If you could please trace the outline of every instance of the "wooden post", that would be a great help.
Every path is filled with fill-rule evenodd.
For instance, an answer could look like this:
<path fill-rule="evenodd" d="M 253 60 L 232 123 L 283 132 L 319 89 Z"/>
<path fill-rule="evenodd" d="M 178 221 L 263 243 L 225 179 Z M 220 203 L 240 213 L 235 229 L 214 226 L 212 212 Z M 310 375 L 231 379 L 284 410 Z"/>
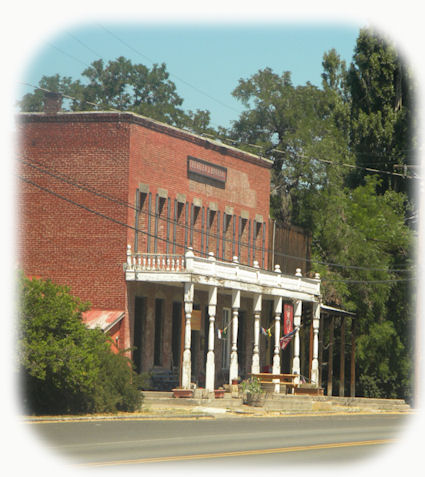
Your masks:
<path fill-rule="evenodd" d="M 240 305 L 240 290 L 233 290 L 232 295 L 232 318 L 231 327 L 232 331 L 231 336 L 231 353 L 230 357 L 229 380 L 229 384 L 232 384 L 232 380 L 237 379 L 238 375 L 238 360 L 237 345 L 238 325 L 238 321 Z"/>
<path fill-rule="evenodd" d="M 194 283 L 184 283 L 184 296 L 185 318 L 184 350 L 183 354 L 182 371 L 182 389 L 190 389 L 191 379 L 191 318 L 193 309 L 194 289 Z"/>
<path fill-rule="evenodd" d="M 206 364 L 206 379 L 205 388 L 209 391 L 214 391 L 215 377 L 215 357 L 214 353 L 215 333 L 215 322 L 217 302 L 217 286 L 209 287 L 208 296 L 208 314 L 209 318 L 208 339 L 208 348 Z"/>
<path fill-rule="evenodd" d="M 323 357 L 323 346 L 324 326 L 324 320 L 320 320 L 319 329 L 319 348 L 318 352 L 319 372 L 319 387 L 321 386 L 322 380 Z"/>
<path fill-rule="evenodd" d="M 352 318 L 351 321 L 351 349 L 350 372 L 350 397 L 355 397 L 355 380 L 356 376 L 355 369 L 355 362 L 356 344 L 355 340 L 356 336 L 355 337 L 356 332 L 355 327 L 356 327 L 356 323 L 354 318 Z"/>
<path fill-rule="evenodd" d="M 332 396 L 333 388 L 332 390 L 333 380 L 333 359 L 334 337 L 334 330 L 335 318 L 333 315 L 331 318 L 329 330 L 329 337 L 328 360 L 328 371 L 327 394 L 328 396 Z"/>
<path fill-rule="evenodd" d="M 253 301 L 254 323 L 254 341 L 253 348 L 252 361 L 251 372 L 254 374 L 260 372 L 260 324 L 262 304 L 262 294 L 254 294 Z"/>
<path fill-rule="evenodd" d="M 341 327 L 340 332 L 341 336 L 340 351 L 340 375 L 339 392 L 339 396 L 344 396 L 345 380 L 345 321 L 344 317 L 341 317 Z"/>
<path fill-rule="evenodd" d="M 313 318 L 312 322 L 313 336 L 313 352 L 311 368 L 311 383 L 316 385 L 316 387 L 320 387 L 319 374 L 319 337 L 320 315 L 320 303 L 316 302 L 313 305 Z"/>
<path fill-rule="evenodd" d="M 274 349 L 272 370 L 273 374 L 280 374 L 281 369 L 280 362 L 280 336 L 282 307 L 282 297 L 274 297 L 274 313 L 275 317 L 274 326 L 274 334 L 275 332 L 274 341 Z M 272 380 L 275 383 L 274 390 L 275 393 L 280 393 L 280 380 Z"/>

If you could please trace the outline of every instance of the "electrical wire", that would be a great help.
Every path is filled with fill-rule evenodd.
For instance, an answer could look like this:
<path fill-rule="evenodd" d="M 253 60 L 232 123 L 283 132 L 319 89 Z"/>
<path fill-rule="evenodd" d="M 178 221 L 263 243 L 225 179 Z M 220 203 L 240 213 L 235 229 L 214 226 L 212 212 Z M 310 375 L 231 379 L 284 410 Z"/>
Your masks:
<path fill-rule="evenodd" d="M 137 210 L 153 218 L 169 223 L 174 226 L 182 228 L 187 231 L 192 231 L 195 233 L 204 233 L 201 229 L 185 224 L 182 224 L 169 218 L 161 217 L 160 215 L 147 211 L 141 210 L 129 203 L 100 192 L 93 188 L 70 179 L 69 176 L 61 176 L 45 169 L 45 165 L 35 165 L 23 159 L 20 159 L 21 162 L 43 173 L 76 187 L 100 197 L 111 201 L 135 211 Z M 387 269 L 349 265 L 345 265 L 327 262 L 323 262 L 316 260 L 303 257 L 294 256 L 280 252 L 274 251 L 275 256 L 279 256 L 296 260 L 311 262 L 322 265 L 349 269 L 369 271 L 381 271 L 389 273 L 411 273 L 412 269 Z M 228 239 L 213 232 L 208 232 L 208 236 L 216 240 L 224 241 L 233 245 L 236 241 L 233 239 Z M 273 249 L 258 247 L 257 250 L 261 252 L 273 253 Z M 250 243 L 238 241 L 241 247 L 249 247 Z"/>
<path fill-rule="evenodd" d="M 337 166 L 342 166 L 374 173 L 401 177 L 405 179 L 414 179 L 421 180 L 420 177 L 409 176 L 402 173 L 391 172 L 378 169 L 369 168 L 351 164 L 343 163 L 307 156 L 301 153 L 295 153 L 288 151 L 284 151 L 274 148 L 272 149 L 268 149 L 269 152 L 275 152 L 283 154 L 288 154 L 309 160 L 313 160 Z M 231 140 L 230 138 L 220 137 L 219 138 L 210 134 L 203 134 L 221 142 L 226 141 L 230 142 L 234 145 L 253 147 L 264 150 L 260 152 L 260 156 L 264 156 L 264 151 L 265 147 L 248 143 L 242 143 L 238 141 Z M 84 99 L 73 97 L 58 91 L 54 93 L 60 93 L 65 98 L 88 104 L 97 108 L 101 107 L 98 103 L 94 103 Z M 48 89 L 33 85 L 27 82 L 21 82 L 19 83 L 33 88 L 52 93 L 53 92 Z M 119 112 L 126 112 L 116 108 L 105 106 L 108 110 Z"/>
<path fill-rule="evenodd" d="M 211 95 L 205 91 L 195 86 L 182 78 L 171 72 L 169 72 L 170 75 L 199 93 L 205 96 L 214 101 L 222 106 L 239 114 L 240 114 L 240 111 L 224 103 Z M 111 36 L 128 48 L 132 51 L 153 64 L 155 64 L 154 60 L 138 50 L 111 31 L 104 26 L 98 23 L 99 27 L 101 28 Z"/>
<path fill-rule="evenodd" d="M 19 179 L 35 187 L 56 197 L 102 218 L 110 221 L 118 225 L 125 227 L 161 241 L 171 244 L 175 243 L 164 238 L 140 229 L 118 220 L 75 201 L 55 192 L 28 179 L 18 175 Z M 380 280 L 326 280 L 329 282 L 334 281 L 350 283 L 381 283 L 404 282 L 412 281 L 414 279 L 408 279 Z M 186 250 L 191 249 L 196 253 L 204 253 L 186 245 L 176 244 L 180 248 Z M 229 263 L 233 262 L 231 260 L 221 259 L 221 260 Z"/>

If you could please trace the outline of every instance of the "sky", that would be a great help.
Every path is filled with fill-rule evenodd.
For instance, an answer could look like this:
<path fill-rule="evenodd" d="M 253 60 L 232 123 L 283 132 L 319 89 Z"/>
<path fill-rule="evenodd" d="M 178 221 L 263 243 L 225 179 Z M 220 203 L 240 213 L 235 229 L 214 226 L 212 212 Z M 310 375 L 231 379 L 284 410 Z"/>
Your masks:
<path fill-rule="evenodd" d="M 183 25 L 169 24 L 96 22 L 91 24 L 70 27 L 57 32 L 41 44 L 33 56 L 28 59 L 21 76 L 21 82 L 37 85 L 41 77 L 57 74 L 81 79 L 81 72 L 94 61 L 100 58 L 107 62 L 123 55 L 134 64 L 142 63 L 151 68 L 154 63 L 165 63 L 179 95 L 184 99 L 183 108 L 187 110 L 206 109 L 211 112 L 211 125 L 229 127 L 232 121 L 237 119 L 244 106 L 230 94 L 238 85 L 239 78 L 248 79 L 260 69 L 270 67 L 277 75 L 290 70 L 294 85 L 303 84 L 309 81 L 317 86 L 321 85 L 322 62 L 323 54 L 334 47 L 348 65 L 351 61 L 360 25 L 352 24 L 312 24 L 294 23 L 235 25 L 203 25 L 189 24 Z M 18 99 L 25 93 L 34 91 L 31 87 L 20 85 L 17 91 Z"/>

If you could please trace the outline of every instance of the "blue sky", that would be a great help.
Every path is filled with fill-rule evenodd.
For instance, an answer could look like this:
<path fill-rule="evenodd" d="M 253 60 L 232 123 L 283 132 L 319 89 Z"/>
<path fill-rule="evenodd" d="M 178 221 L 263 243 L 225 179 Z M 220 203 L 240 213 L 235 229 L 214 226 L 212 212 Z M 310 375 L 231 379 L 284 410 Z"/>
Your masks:
<path fill-rule="evenodd" d="M 93 61 L 101 57 L 107 62 L 121 56 L 128 58 L 134 63 L 143 63 L 150 67 L 154 63 L 166 63 L 170 78 L 176 85 L 178 93 L 184 100 L 183 109 L 208 109 L 211 113 L 212 126 L 229 126 L 231 121 L 236 119 L 244 107 L 230 95 L 240 78 L 247 78 L 268 66 L 280 75 L 284 71 L 291 71 L 294 84 L 304 84 L 308 81 L 319 86 L 321 79 L 323 53 L 334 47 L 348 65 L 351 60 L 360 25 L 348 24 L 311 24 L 293 23 L 269 24 L 221 25 L 169 24 L 96 23 L 72 28 L 58 32 L 42 45 L 34 56 L 28 59 L 21 81 L 36 85 L 42 75 L 52 75 L 57 73 L 77 79 L 82 71 Z M 19 96 L 33 89 L 22 86 L 18 92 Z"/>

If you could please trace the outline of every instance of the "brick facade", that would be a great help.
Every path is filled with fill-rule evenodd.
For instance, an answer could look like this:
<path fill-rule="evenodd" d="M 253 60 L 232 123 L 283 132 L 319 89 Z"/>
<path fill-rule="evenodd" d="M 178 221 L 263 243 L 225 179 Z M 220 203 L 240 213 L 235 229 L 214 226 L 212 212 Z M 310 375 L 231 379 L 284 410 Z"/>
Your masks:
<path fill-rule="evenodd" d="M 100 309 L 126 311 L 126 316 L 121 325 L 120 348 L 126 348 L 134 343 L 134 297 L 147 290 L 133 290 L 125 281 L 122 266 L 126 259 L 126 248 L 129 243 L 134 251 L 183 254 L 186 247 L 192 246 L 196 254 L 207 255 L 211 250 L 218 258 L 229 260 L 236 254 L 241 262 L 251 266 L 256 259 L 262 267 L 267 268 L 267 249 L 270 182 L 270 162 L 261 158 L 187 132 L 129 113 L 60 113 L 53 115 L 35 113 L 20 115 L 20 146 L 18 167 L 20 177 L 18 199 L 18 248 L 20 264 L 26 274 L 40 276 L 71 287 L 72 293 Z M 226 170 L 225 184 L 188 172 L 188 156 Z M 163 329 L 163 361 L 171 362 L 171 324 L 167 320 Z M 164 312 L 170 321 L 176 290 L 162 290 L 166 302 Z M 152 348 L 144 346 L 144 370 L 153 364 Z M 152 328 L 154 297 L 149 297 L 146 327 Z"/>

